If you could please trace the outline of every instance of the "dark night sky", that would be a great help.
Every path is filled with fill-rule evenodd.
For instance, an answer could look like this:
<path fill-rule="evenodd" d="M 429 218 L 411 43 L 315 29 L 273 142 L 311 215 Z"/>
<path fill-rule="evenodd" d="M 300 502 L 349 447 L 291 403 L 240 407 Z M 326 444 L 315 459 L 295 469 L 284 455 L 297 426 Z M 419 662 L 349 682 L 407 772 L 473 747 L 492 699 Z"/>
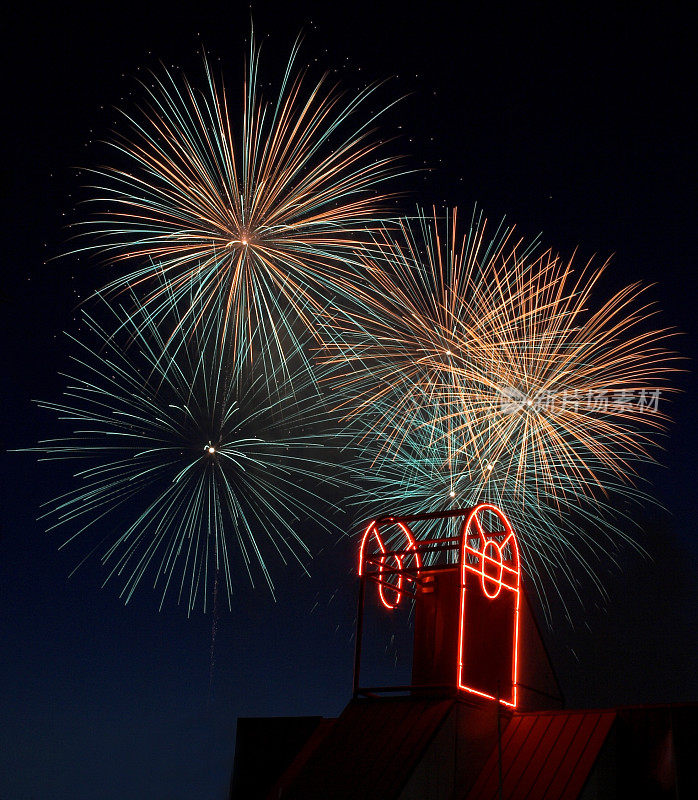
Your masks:
<path fill-rule="evenodd" d="M 504 214 L 527 236 L 542 231 L 546 242 L 566 253 L 616 255 L 607 289 L 637 278 L 656 283 L 664 321 L 684 332 L 679 348 L 695 357 L 698 244 L 696 236 L 696 47 L 688 15 L 656 5 L 640 11 L 631 2 L 598 12 L 586 3 L 580 13 L 530 2 L 511 9 L 454 11 L 456 4 L 425 4 L 416 11 L 396 3 L 340 4 L 295 2 L 276 7 L 262 1 L 252 8 L 258 33 L 272 35 L 263 52 L 270 76 L 275 77 L 299 28 L 308 31 L 302 55 L 342 69 L 346 81 L 396 76 L 384 95 L 411 93 L 385 123 L 389 133 L 402 124 L 402 140 L 390 146 L 431 171 L 403 183 L 412 193 L 405 203 L 447 203 L 469 210 L 477 200 L 494 220 Z M 277 575 L 280 603 L 241 585 L 235 613 L 220 618 L 212 691 L 209 687 L 211 620 L 171 605 L 158 614 L 156 598 L 143 591 L 125 608 L 111 589 L 99 590 L 99 569 L 87 567 L 68 581 L 74 558 L 60 551 L 35 520 L 39 504 L 53 495 L 55 476 L 27 455 L 1 454 L 3 499 L 0 559 L 0 798 L 223 798 L 231 767 L 237 715 L 338 714 L 349 696 L 352 660 L 354 544 L 325 542 L 308 580 L 295 572 Z M 108 132 L 114 115 L 109 109 L 132 91 L 137 70 L 161 59 L 197 75 L 199 41 L 221 60 L 229 86 L 240 77 L 250 9 L 235 2 L 215 5 L 127 4 L 55 5 L 49 12 L 25 3 L 11 12 L 4 75 L 6 198 L 0 317 L 3 344 L 2 401 L 5 449 L 27 446 L 52 432 L 52 418 L 29 404 L 31 398 L 57 399 L 61 384 L 55 373 L 64 362 L 61 330 L 71 328 L 78 296 L 106 282 L 96 265 L 69 259 L 43 262 L 66 248 L 65 222 L 76 218 L 73 205 L 82 185 L 73 168 L 94 163 L 97 145 L 84 144 Z M 604 705 L 698 699 L 698 539 L 694 523 L 697 427 L 693 411 L 695 378 L 683 375 L 662 467 L 648 473 L 667 512 L 652 510 L 642 520 L 652 561 L 627 553 L 621 570 L 607 579 L 612 601 L 605 610 L 590 609 L 573 630 L 562 619 L 548 638 L 570 705 Z"/>

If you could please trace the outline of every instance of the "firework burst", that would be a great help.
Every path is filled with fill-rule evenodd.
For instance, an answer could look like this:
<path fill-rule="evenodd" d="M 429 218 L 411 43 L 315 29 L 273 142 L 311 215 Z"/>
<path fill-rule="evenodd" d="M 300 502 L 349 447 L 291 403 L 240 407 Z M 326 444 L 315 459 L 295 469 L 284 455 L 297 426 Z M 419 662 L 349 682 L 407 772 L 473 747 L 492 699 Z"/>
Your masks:
<path fill-rule="evenodd" d="M 418 410 L 428 409 L 427 418 L 442 422 L 449 442 L 470 466 L 470 478 L 505 474 L 512 492 L 532 484 L 564 494 L 568 485 L 588 494 L 603 488 L 604 475 L 627 481 L 637 461 L 651 459 L 652 434 L 663 430 L 668 418 L 657 400 L 673 391 L 669 383 L 677 356 L 665 346 L 673 332 L 648 325 L 657 310 L 645 300 L 646 289 L 639 282 L 622 289 L 594 308 L 593 294 L 608 264 L 596 269 L 591 263 L 578 272 L 550 251 L 535 253 L 535 246 L 525 247 L 501 224 L 491 237 L 486 235 L 486 221 L 474 215 L 464 235 L 458 233 L 456 211 L 443 221 L 419 215 L 417 224 L 406 220 L 397 236 L 387 231 L 364 264 L 375 288 L 364 316 L 336 317 L 324 358 L 347 419 L 358 418 L 359 427 L 378 436 L 386 449 L 397 451 Z"/>
<path fill-rule="evenodd" d="M 305 538 L 331 525 L 319 509 L 329 507 L 317 494 L 343 483 L 336 464 L 324 460 L 327 450 L 312 430 L 323 415 L 323 406 L 301 364 L 292 383 L 280 376 L 269 384 L 266 373 L 232 369 L 219 337 L 225 315 L 217 305 L 190 337 L 181 331 L 166 341 L 148 313 L 115 308 L 104 301 L 99 309 L 110 317 L 107 325 L 85 311 L 81 338 L 70 337 L 78 349 L 63 398 L 59 403 L 38 402 L 70 427 L 70 434 L 41 442 L 33 450 L 43 460 L 75 463 L 74 488 L 46 504 L 43 516 L 50 529 L 72 529 L 65 546 L 72 542 L 89 542 L 105 568 L 106 582 L 120 582 L 122 599 L 129 600 L 140 583 L 151 582 L 163 600 L 174 594 L 191 611 L 196 607 L 206 610 L 215 581 L 231 608 L 240 561 L 253 584 L 259 575 L 273 592 L 270 562 L 293 560 L 304 566 L 311 554 Z"/>
<path fill-rule="evenodd" d="M 294 46 L 275 102 L 262 98 L 259 75 L 259 50 L 252 39 L 239 120 L 222 83 L 204 58 L 205 80 L 203 91 L 166 71 L 144 86 L 145 100 L 135 115 L 126 116 L 128 131 L 111 142 L 128 166 L 94 170 L 100 181 L 92 200 L 108 210 L 82 226 L 93 242 L 84 249 L 101 252 L 112 264 L 128 264 L 131 270 L 109 282 L 107 293 L 134 290 L 154 317 L 167 313 L 170 301 L 189 303 L 194 285 L 197 291 L 180 324 L 193 329 L 221 296 L 226 320 L 221 332 L 233 354 L 249 356 L 256 334 L 267 352 L 293 339 L 294 319 L 314 333 L 315 318 L 329 298 L 354 293 L 351 263 L 362 232 L 370 228 L 385 199 L 377 188 L 396 173 L 394 159 L 383 155 L 373 129 L 378 113 L 368 112 L 377 84 L 355 94 L 343 93 L 327 74 L 315 84 L 296 68 L 298 41 Z"/>
<path fill-rule="evenodd" d="M 593 298 L 608 263 L 596 269 L 590 261 L 581 271 L 547 251 L 531 265 L 516 259 L 507 266 L 497 264 L 485 290 L 492 313 L 467 319 L 464 313 L 448 330 L 452 336 L 446 380 L 435 390 L 442 415 L 449 421 L 465 452 L 477 454 L 472 461 L 473 476 L 498 477 L 512 493 L 556 495 L 598 497 L 607 492 L 609 483 L 632 483 L 638 463 L 654 460 L 654 447 L 667 422 L 666 403 L 673 390 L 670 381 L 678 356 L 667 347 L 672 331 L 651 326 L 657 310 L 646 298 L 647 289 L 638 282 L 620 290 L 596 306 Z M 468 308 L 468 297 L 462 298 L 463 308 Z"/>

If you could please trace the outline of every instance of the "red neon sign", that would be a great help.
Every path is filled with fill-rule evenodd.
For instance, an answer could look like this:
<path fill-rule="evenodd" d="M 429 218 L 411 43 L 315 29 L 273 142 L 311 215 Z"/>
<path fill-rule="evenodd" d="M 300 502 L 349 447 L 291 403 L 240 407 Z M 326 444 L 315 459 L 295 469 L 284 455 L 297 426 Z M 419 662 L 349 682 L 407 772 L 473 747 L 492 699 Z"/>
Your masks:
<path fill-rule="evenodd" d="M 483 503 L 472 509 L 406 517 L 387 517 L 372 521 L 366 528 L 361 544 L 359 558 L 359 576 L 377 581 L 379 598 L 384 607 L 391 610 L 397 607 L 406 593 L 419 599 L 419 587 L 429 579 L 426 574 L 440 569 L 453 575 L 453 570 L 460 570 L 459 595 L 458 631 L 452 630 L 453 642 L 450 652 L 457 654 L 453 677 L 459 690 L 515 707 L 517 702 L 518 635 L 520 599 L 520 567 L 518 543 L 510 522 L 501 510 L 492 504 Z M 409 526 L 409 522 L 463 518 L 458 536 L 428 539 L 415 537 Z M 386 545 L 380 527 L 392 530 L 390 550 Z M 407 542 L 402 549 L 395 546 L 395 527 L 401 532 L 397 538 Z M 437 564 L 445 552 L 454 554 L 445 564 Z M 456 598 L 452 591 L 449 601 L 455 605 Z"/>
<path fill-rule="evenodd" d="M 462 529 L 461 582 L 460 594 L 458 688 L 491 699 L 499 699 L 504 705 L 515 707 L 517 703 L 518 631 L 520 600 L 520 568 L 518 544 L 510 522 L 500 509 L 490 504 L 481 504 L 472 510 Z M 483 520 L 486 514 L 493 517 L 504 527 L 495 534 L 486 533 Z"/>
<path fill-rule="evenodd" d="M 389 579 L 382 579 L 385 572 L 385 564 L 388 557 L 386 548 L 378 530 L 377 521 L 372 521 L 367 527 L 361 543 L 359 562 L 359 576 L 364 575 L 364 550 L 369 538 L 373 535 L 376 540 L 382 554 L 379 558 L 378 570 L 379 578 L 379 597 L 383 605 L 390 610 L 396 608 L 402 598 L 404 560 L 406 555 L 410 552 L 414 554 L 417 568 L 421 568 L 421 559 L 414 536 L 408 527 L 403 522 L 396 522 L 397 525 L 405 535 L 408 543 L 403 555 L 391 554 L 397 564 L 397 570 L 393 573 L 397 575 L 397 584 L 389 584 Z M 386 583 L 395 595 L 395 603 L 390 603 L 385 596 Z"/>

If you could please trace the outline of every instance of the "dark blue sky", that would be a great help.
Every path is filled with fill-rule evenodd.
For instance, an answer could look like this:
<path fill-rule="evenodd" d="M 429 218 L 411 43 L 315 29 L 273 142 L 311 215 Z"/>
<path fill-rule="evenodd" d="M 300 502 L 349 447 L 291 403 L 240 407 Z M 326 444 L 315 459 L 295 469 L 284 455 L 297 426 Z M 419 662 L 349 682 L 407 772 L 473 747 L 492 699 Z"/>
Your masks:
<path fill-rule="evenodd" d="M 616 254 L 606 289 L 637 278 L 654 283 L 665 321 L 685 333 L 678 346 L 689 357 L 695 355 L 698 246 L 696 234 L 696 57 L 688 17 L 664 10 L 638 11 L 629 3 L 562 12 L 560 4 L 522 4 L 519 12 L 454 12 L 455 4 L 425 4 L 418 12 L 393 2 L 340 5 L 256 3 L 253 12 L 259 34 L 272 34 L 264 52 L 270 76 L 277 76 L 296 32 L 306 26 L 305 58 L 344 68 L 345 80 L 397 76 L 385 93 L 412 93 L 385 122 L 390 134 L 401 124 L 403 139 L 390 146 L 433 171 L 413 179 L 410 202 L 482 205 L 493 219 L 505 214 L 529 237 L 543 231 L 545 242 L 568 254 L 578 244 L 583 256 Z M 75 561 L 35 521 L 39 505 L 56 491 L 59 476 L 27 455 L 2 453 L 0 561 L 0 798 L 223 798 L 231 766 L 237 715 L 337 714 L 348 698 L 351 684 L 355 545 L 318 540 L 312 578 L 277 573 L 279 603 L 240 582 L 237 609 L 219 620 L 212 686 L 209 691 L 211 620 L 173 606 L 157 612 L 157 598 L 143 591 L 125 608 L 111 589 L 99 590 L 99 569 L 89 566 L 68 580 Z M 229 86 L 239 79 L 250 17 L 247 4 L 200 5 L 180 11 L 171 4 L 62 5 L 45 12 L 26 5 L 12 11 L 4 82 L 6 198 L 1 292 L 3 445 L 6 449 L 27 446 L 52 433 L 52 417 L 30 405 L 30 398 L 55 399 L 62 386 L 55 372 L 66 362 L 60 330 L 71 328 L 77 297 L 105 283 L 105 273 L 93 264 L 67 259 L 43 262 L 65 249 L 65 221 L 73 219 L 82 181 L 72 168 L 92 164 L 100 150 L 86 143 L 108 132 L 114 115 L 108 110 L 132 90 L 137 69 L 161 59 L 197 74 L 199 40 L 221 60 Z M 641 520 L 653 562 L 628 553 L 607 584 L 613 601 L 603 611 L 592 607 L 573 630 L 562 619 L 548 638 L 570 704 L 589 705 L 698 699 L 698 539 L 694 520 L 698 427 L 694 418 L 695 378 L 683 375 L 662 467 L 647 473 L 667 511 L 651 510 Z"/>

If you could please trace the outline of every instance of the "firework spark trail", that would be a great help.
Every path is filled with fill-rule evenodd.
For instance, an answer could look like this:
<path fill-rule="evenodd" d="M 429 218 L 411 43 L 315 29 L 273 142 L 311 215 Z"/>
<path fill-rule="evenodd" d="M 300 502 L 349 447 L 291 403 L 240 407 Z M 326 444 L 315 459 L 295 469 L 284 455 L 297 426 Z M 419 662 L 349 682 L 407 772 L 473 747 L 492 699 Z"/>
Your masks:
<path fill-rule="evenodd" d="M 229 360 L 221 344 L 220 329 L 225 324 L 221 298 L 190 337 L 175 324 L 178 333 L 166 341 L 151 315 L 100 303 L 99 313 L 109 316 L 108 324 L 99 322 L 96 315 L 83 311 L 83 335 L 71 338 L 77 349 L 62 402 L 38 402 L 70 426 L 71 433 L 28 448 L 43 460 L 76 462 L 75 487 L 46 504 L 42 518 L 49 520 L 49 529 L 74 529 L 65 544 L 89 538 L 106 529 L 112 531 L 94 545 L 107 571 L 105 582 L 121 582 L 121 595 L 127 602 L 139 584 L 148 578 L 161 593 L 161 603 L 172 593 L 191 610 L 198 605 L 207 611 L 210 586 L 216 575 L 230 609 L 233 602 L 236 545 L 251 582 L 258 572 L 273 592 L 269 560 L 306 562 L 311 554 L 301 531 L 332 527 L 319 508 L 326 504 L 316 495 L 324 488 L 343 485 L 344 478 L 336 463 L 323 459 L 330 449 L 311 429 L 324 418 L 324 407 L 306 370 L 295 366 L 293 382 L 279 375 L 270 383 L 250 365 L 227 379 Z M 170 313 L 178 319 L 177 305 L 171 304 Z"/>
<path fill-rule="evenodd" d="M 213 691 L 215 667 L 215 647 L 218 628 L 219 610 L 219 570 L 216 570 L 215 575 L 213 593 L 213 603 L 211 627 L 211 641 L 210 652 L 209 675 L 207 706 L 210 709 L 213 698 Z"/>
<path fill-rule="evenodd" d="M 190 330 L 196 328 L 220 297 L 224 298 L 225 322 L 221 332 L 236 357 L 249 357 L 255 336 L 267 352 L 294 340 L 294 318 L 315 336 L 315 317 L 331 299 L 354 295 L 354 252 L 380 215 L 387 196 L 376 193 L 380 185 L 397 174 L 396 158 L 382 154 L 382 144 L 374 134 L 375 121 L 392 103 L 375 113 L 366 110 L 378 87 L 376 83 L 355 94 L 344 93 L 325 76 L 312 85 L 304 71 L 296 71 L 299 42 L 294 45 L 275 103 L 262 99 L 258 72 L 260 52 L 252 38 L 239 127 L 234 124 L 237 112 L 206 59 L 204 91 L 168 72 L 152 76 L 152 86 L 143 85 L 145 102 L 136 115 L 124 115 L 130 130 L 110 143 L 129 166 L 92 170 L 100 181 L 91 200 L 104 211 L 80 226 L 91 241 L 81 249 L 100 253 L 113 264 L 126 264 L 131 270 L 113 279 L 106 288 L 108 295 L 134 289 L 155 320 L 167 315 L 171 301 L 189 304 L 179 323 Z"/>

